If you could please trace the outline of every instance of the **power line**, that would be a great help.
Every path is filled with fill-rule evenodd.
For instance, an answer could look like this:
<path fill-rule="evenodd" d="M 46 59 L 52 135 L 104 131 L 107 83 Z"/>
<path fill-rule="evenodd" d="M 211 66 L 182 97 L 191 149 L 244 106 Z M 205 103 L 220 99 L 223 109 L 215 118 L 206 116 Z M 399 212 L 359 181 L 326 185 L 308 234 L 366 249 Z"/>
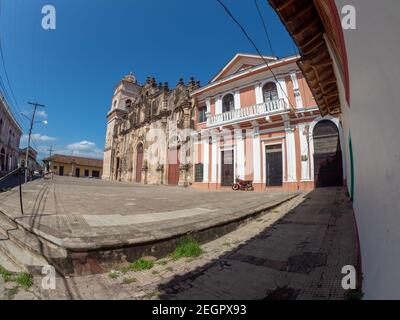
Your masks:
<path fill-rule="evenodd" d="M 273 56 L 275 56 L 271 41 L 266 24 L 260 10 L 257 0 L 254 0 L 254 3 L 258 12 L 260 18 L 267 38 L 269 47 Z"/>
<path fill-rule="evenodd" d="M 260 57 L 261 57 L 276 81 L 280 87 L 282 92 L 283 92 L 286 97 L 288 102 L 291 109 L 295 112 L 295 109 L 291 103 L 289 98 L 286 93 L 281 84 L 278 80 L 274 72 L 271 67 L 270 67 L 268 62 L 262 54 L 252 39 L 248 34 L 242 25 L 233 15 L 230 11 L 221 0 L 216 0 L 223 8 L 230 17 L 239 27 L 248 40 L 252 45 Z"/>
<path fill-rule="evenodd" d="M 2 45 L 1 32 L 0 34 L 0 54 L 3 67 L 7 82 L 9 88 L 11 92 L 11 94 L 16 104 L 17 106 L 18 104 L 18 103 L 13 90 L 11 84 L 6 67 L 5 62 L 3 49 Z M 3 3 L 4 2 L 0 1 L 0 19 L 1 17 L 2 11 L 2 7 Z"/>
<path fill-rule="evenodd" d="M 24 127 L 23 119 L 20 115 L 18 106 L 18 102 L 16 98 L 15 94 L 8 76 L 8 73 L 6 67 L 4 56 L 3 49 L 1 42 L 1 31 L 0 33 L 0 54 L 4 71 L 9 89 L 16 105 L 14 107 L 11 101 L 11 100 L 8 94 L 8 92 L 0 73 L 0 83 L 1 93 L 4 99 L 6 106 L 10 111 L 13 116 L 16 117 L 17 122 L 19 122 L 19 124 L 23 130 L 27 131 L 26 127 Z M 0 19 L 3 12 L 3 10 L 2 6 L 3 2 L 0 0 Z"/>
<path fill-rule="evenodd" d="M 5 62 L 3 51 L 1 37 L 1 33 L 0 35 L 0 54 L 4 71 L 6 77 L 7 83 L 14 101 L 16 104 L 17 106 L 18 104 L 18 103 L 13 90 L 9 79 L 8 74 L 6 67 Z"/>

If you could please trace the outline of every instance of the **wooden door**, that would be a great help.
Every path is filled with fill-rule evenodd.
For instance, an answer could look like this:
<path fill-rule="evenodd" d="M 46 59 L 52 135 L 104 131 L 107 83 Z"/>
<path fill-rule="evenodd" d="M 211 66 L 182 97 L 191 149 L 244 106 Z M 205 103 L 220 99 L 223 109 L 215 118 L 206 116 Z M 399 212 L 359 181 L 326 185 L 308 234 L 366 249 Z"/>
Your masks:
<path fill-rule="evenodd" d="M 234 153 L 233 149 L 228 151 L 222 151 L 221 154 L 221 186 L 232 186 L 232 185 L 234 181 Z"/>
<path fill-rule="evenodd" d="M 168 184 L 171 185 L 178 185 L 179 181 L 179 175 L 180 171 L 179 166 L 180 168 L 179 153 L 179 149 L 175 148 L 168 150 Z"/>
<path fill-rule="evenodd" d="M 272 146 L 267 146 L 266 149 L 266 186 L 271 186 L 275 187 L 283 185 L 283 168 L 282 145 L 274 145 Z"/>

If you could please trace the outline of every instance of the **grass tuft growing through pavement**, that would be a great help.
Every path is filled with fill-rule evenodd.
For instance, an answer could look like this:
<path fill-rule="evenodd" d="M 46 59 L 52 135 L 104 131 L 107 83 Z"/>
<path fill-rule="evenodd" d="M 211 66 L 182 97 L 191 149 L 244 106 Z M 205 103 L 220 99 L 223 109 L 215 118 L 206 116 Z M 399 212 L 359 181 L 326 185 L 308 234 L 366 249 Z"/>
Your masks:
<path fill-rule="evenodd" d="M 109 273 L 108 275 L 110 279 L 114 280 L 118 278 L 120 274 L 118 271 L 114 271 L 114 270 L 110 272 Z"/>
<path fill-rule="evenodd" d="M 186 257 L 199 257 L 203 252 L 200 246 L 195 240 L 191 239 L 186 239 L 177 246 L 175 250 L 172 254 L 172 258 L 173 260 L 177 260 Z"/>
<path fill-rule="evenodd" d="M 137 279 L 133 277 L 127 277 L 123 279 L 123 283 L 126 284 L 130 284 L 138 281 L 137 280 Z"/>
<path fill-rule="evenodd" d="M 154 265 L 154 262 L 150 260 L 147 260 L 142 258 L 134 262 L 123 268 L 122 268 L 121 272 L 126 273 L 132 271 L 139 271 L 152 269 Z"/>
<path fill-rule="evenodd" d="M 6 283 L 9 282 L 15 282 L 18 286 L 23 287 L 26 289 L 30 288 L 33 284 L 33 276 L 28 273 L 23 272 L 16 274 L 16 275 L 5 269 L 4 267 L 0 266 L 0 275 Z"/>
<path fill-rule="evenodd" d="M 14 280 L 20 286 L 25 288 L 26 289 L 30 288 L 33 284 L 33 276 L 27 273 L 18 273 Z"/>

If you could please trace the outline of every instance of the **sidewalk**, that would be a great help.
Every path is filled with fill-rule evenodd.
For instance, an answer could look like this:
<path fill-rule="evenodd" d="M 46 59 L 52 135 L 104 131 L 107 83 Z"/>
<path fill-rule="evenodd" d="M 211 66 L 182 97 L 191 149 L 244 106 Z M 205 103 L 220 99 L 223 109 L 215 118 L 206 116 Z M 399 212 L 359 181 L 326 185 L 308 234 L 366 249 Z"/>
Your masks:
<path fill-rule="evenodd" d="M 344 265 L 357 265 L 358 248 L 352 206 L 345 194 L 345 190 L 340 188 L 328 188 L 301 195 L 285 203 L 238 229 L 201 246 L 204 253 L 198 258 L 186 258 L 175 261 L 169 258 L 156 261 L 152 269 L 126 273 L 116 278 L 111 278 L 109 273 L 86 276 L 58 278 L 56 291 L 44 291 L 40 289 L 41 277 L 35 277 L 35 286 L 28 290 L 20 290 L 10 298 L 17 299 L 185 299 L 191 300 L 202 299 L 212 300 L 230 299 L 348 299 L 350 294 L 341 288 L 342 275 L 341 270 Z"/>
<path fill-rule="evenodd" d="M 352 206 L 345 194 L 345 190 L 340 188 L 328 188 L 314 190 L 305 197 L 305 201 L 301 203 L 289 213 L 237 248 L 228 252 L 197 272 L 176 277 L 167 283 L 159 286 L 159 299 L 251 299 L 348 299 L 350 294 L 342 289 L 341 284 L 343 276 L 341 272 L 343 266 L 350 265 L 357 267 L 358 248 Z"/>

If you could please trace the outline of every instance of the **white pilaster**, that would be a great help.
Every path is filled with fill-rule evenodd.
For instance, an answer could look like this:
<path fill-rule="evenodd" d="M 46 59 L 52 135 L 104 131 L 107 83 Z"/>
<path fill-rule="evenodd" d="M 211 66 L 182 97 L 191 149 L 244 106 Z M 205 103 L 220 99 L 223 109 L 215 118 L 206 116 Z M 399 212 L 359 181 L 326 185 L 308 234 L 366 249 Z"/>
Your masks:
<path fill-rule="evenodd" d="M 242 131 L 242 129 L 235 129 L 236 152 L 236 161 L 237 171 L 236 171 L 240 178 L 244 179 L 245 173 L 245 154 L 244 149 L 245 149 L 243 136 Z"/>
<path fill-rule="evenodd" d="M 259 132 L 259 127 L 255 127 L 254 129 L 253 142 L 253 177 L 254 183 L 261 183 L 261 153 L 260 149 L 261 145 L 260 144 L 261 142 Z"/>
<path fill-rule="evenodd" d="M 301 155 L 302 159 L 301 166 L 301 180 L 304 181 L 311 181 L 310 172 L 310 165 L 308 141 L 308 133 L 304 124 L 300 124 L 299 126 L 300 144 Z"/>
<path fill-rule="evenodd" d="M 263 99 L 262 89 L 261 84 L 257 84 L 255 87 L 256 104 L 260 104 L 264 102 Z"/>
<path fill-rule="evenodd" d="M 289 101 L 287 97 L 288 97 L 287 90 L 287 88 L 285 79 L 278 79 L 277 88 L 278 92 L 278 96 L 280 99 L 284 99 L 287 105 L 288 107 L 289 105 Z"/>
<path fill-rule="evenodd" d="M 212 99 L 208 98 L 206 100 L 206 112 L 209 113 L 211 112 L 211 100 Z"/>
<path fill-rule="evenodd" d="M 240 94 L 240 90 L 236 90 L 234 93 L 234 105 L 236 110 L 241 108 Z"/>
<path fill-rule="evenodd" d="M 209 136 L 202 140 L 204 141 L 202 142 L 203 146 L 203 181 L 204 183 L 208 183 L 209 181 Z"/>
<path fill-rule="evenodd" d="M 221 114 L 222 112 L 222 98 L 223 97 L 219 96 L 216 98 L 215 105 L 215 112 L 216 116 L 217 114 Z"/>
<path fill-rule="evenodd" d="M 303 104 L 299 88 L 299 86 L 297 78 L 297 74 L 294 72 L 289 76 L 291 76 L 291 80 L 293 85 L 294 94 L 297 108 L 303 108 Z"/>
<path fill-rule="evenodd" d="M 296 182 L 296 158 L 295 141 L 294 130 L 291 128 L 290 123 L 285 123 L 286 138 L 287 156 L 286 158 L 288 171 L 287 174 L 287 182 Z"/>

